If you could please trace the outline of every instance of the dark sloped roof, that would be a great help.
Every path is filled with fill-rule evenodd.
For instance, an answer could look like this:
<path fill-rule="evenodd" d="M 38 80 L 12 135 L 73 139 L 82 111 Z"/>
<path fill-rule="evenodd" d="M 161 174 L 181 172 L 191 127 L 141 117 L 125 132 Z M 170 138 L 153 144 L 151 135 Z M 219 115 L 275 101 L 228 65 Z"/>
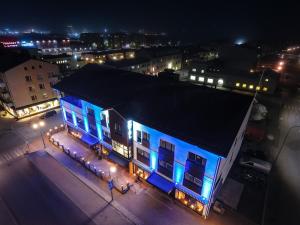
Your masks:
<path fill-rule="evenodd" d="M 113 108 L 126 118 L 132 119 L 145 125 L 192 144 L 196 145 L 221 156 L 226 157 L 241 125 L 252 101 L 252 97 L 191 84 L 177 81 L 158 78 L 96 65 L 89 65 L 56 85 L 55 88 L 98 105 L 105 108 Z"/>

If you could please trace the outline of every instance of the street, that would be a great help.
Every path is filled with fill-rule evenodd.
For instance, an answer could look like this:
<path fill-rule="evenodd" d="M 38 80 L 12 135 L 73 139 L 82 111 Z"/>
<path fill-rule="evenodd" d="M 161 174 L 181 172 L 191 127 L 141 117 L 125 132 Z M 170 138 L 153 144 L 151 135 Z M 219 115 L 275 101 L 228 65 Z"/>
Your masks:
<path fill-rule="evenodd" d="M 271 174 L 267 197 L 267 203 L 265 207 L 265 216 L 262 222 L 267 225 L 282 225 L 284 224 L 295 225 L 299 224 L 300 202 L 300 167 L 299 163 L 300 157 L 300 141 L 299 137 L 300 133 L 300 128 L 291 129 L 289 133 L 289 128 L 300 125 L 300 98 L 299 94 L 291 99 L 286 100 L 285 104 L 281 112 L 278 132 L 280 133 L 278 139 L 271 149 L 273 160 L 283 144 L 281 152 L 278 156 L 277 162 L 273 166 L 273 173 Z M 286 137 L 285 143 L 283 143 L 285 135 Z"/>
<path fill-rule="evenodd" d="M 17 121 L 12 118 L 0 118 L 0 164 L 10 161 L 23 155 L 27 151 L 33 151 L 40 148 L 43 148 L 43 146 L 39 131 L 33 129 L 31 125 L 35 122 L 40 121 L 40 114 L 31 118 L 28 118 Z M 45 123 L 45 127 L 40 131 L 45 132 L 49 128 L 62 123 L 63 120 L 59 109 L 57 115 L 49 118 L 44 119 Z"/>

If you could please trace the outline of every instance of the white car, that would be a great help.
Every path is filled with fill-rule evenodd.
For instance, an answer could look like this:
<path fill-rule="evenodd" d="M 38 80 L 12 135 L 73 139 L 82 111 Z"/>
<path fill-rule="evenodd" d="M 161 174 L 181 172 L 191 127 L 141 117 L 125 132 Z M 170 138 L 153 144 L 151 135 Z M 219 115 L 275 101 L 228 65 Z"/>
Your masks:
<path fill-rule="evenodd" d="M 256 170 L 260 171 L 266 174 L 269 174 L 271 170 L 272 166 L 273 165 L 269 162 L 252 157 L 242 157 L 239 162 L 240 165 L 245 167 L 252 168 Z"/>

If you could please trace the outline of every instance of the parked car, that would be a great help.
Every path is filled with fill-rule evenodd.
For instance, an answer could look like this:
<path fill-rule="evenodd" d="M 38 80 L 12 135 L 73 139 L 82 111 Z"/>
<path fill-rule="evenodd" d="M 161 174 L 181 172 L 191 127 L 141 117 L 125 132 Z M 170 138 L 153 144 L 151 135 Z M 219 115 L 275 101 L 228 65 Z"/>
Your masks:
<path fill-rule="evenodd" d="M 57 114 L 58 113 L 54 110 L 50 110 L 52 111 L 49 111 L 40 116 L 40 119 L 43 119 L 51 117 Z"/>
<path fill-rule="evenodd" d="M 242 166 L 255 169 L 255 170 L 260 171 L 266 174 L 269 174 L 271 170 L 272 165 L 270 164 L 272 163 L 263 160 L 252 157 L 249 157 L 245 156 L 240 158 L 239 164 Z"/>

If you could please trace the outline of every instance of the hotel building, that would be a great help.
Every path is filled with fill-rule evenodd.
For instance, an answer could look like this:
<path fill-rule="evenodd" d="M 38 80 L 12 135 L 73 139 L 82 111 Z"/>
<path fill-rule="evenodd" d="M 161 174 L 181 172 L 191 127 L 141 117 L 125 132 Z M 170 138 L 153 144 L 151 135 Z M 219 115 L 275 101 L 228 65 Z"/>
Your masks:
<path fill-rule="evenodd" d="M 93 64 L 84 67 L 71 76 L 66 78 L 54 86 L 61 94 L 61 105 L 64 117 L 69 133 L 75 136 L 91 148 L 96 149 L 98 153 L 113 160 L 128 169 L 131 174 L 138 176 L 204 217 L 208 216 L 210 208 L 217 194 L 225 180 L 232 165 L 238 154 L 252 107 L 253 97 L 204 87 L 166 77 L 147 76 L 129 71 L 120 70 Z"/>
<path fill-rule="evenodd" d="M 4 109 L 16 118 L 20 119 L 26 117 L 59 107 L 59 102 L 56 94 L 52 87 L 58 80 L 59 71 L 58 66 L 43 61 L 27 58 L 29 57 L 14 55 L 12 59 L 7 55 L 3 55 L 3 59 L 0 64 L 0 102 Z"/>

